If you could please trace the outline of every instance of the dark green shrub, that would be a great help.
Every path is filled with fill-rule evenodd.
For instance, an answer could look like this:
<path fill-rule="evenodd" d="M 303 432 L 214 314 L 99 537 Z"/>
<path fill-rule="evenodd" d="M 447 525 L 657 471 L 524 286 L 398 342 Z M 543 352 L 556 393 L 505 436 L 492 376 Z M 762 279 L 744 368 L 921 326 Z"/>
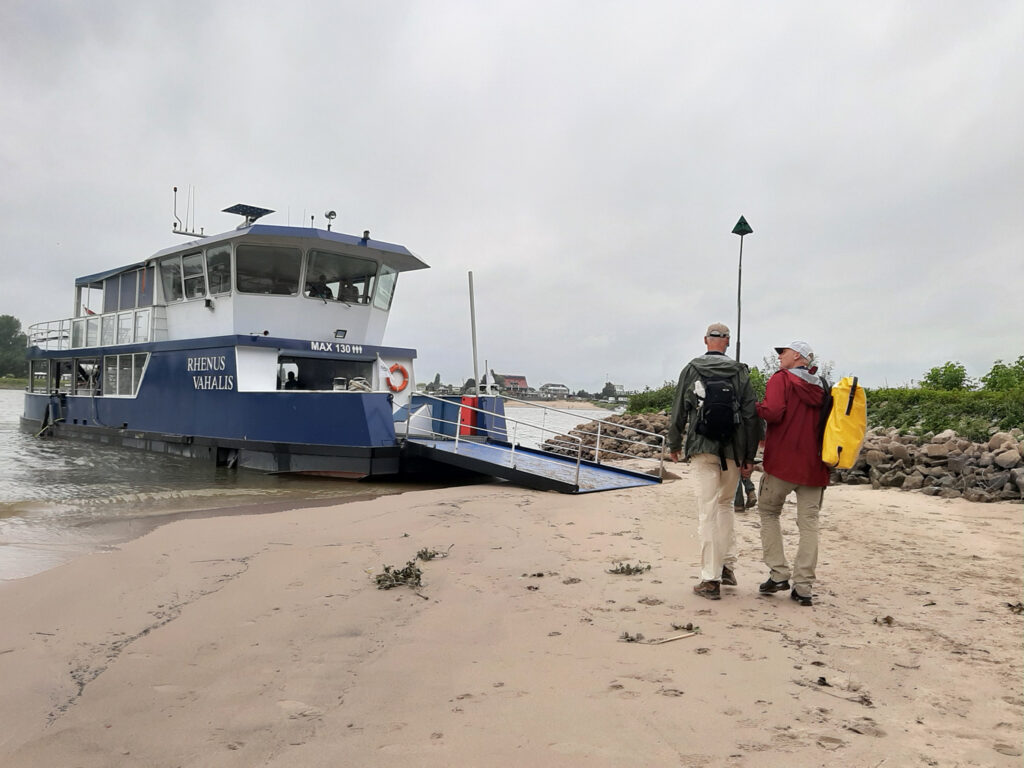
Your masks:
<path fill-rule="evenodd" d="M 1024 389 L 988 391 L 919 389 L 867 389 L 866 393 L 868 402 L 868 422 L 870 427 L 894 427 L 905 433 L 922 434 L 929 432 L 935 433 L 950 429 L 974 441 L 987 440 L 992 432 L 1000 430 L 1004 431 L 1017 427 L 1024 428 Z"/>

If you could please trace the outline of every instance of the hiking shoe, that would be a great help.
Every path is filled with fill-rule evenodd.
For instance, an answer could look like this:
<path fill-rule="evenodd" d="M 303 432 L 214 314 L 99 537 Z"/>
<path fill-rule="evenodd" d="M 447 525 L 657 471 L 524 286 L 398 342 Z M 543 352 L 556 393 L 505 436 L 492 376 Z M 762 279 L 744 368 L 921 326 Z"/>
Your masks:
<path fill-rule="evenodd" d="M 791 599 L 796 602 L 797 602 L 802 606 L 806 606 L 808 607 L 813 605 L 812 598 L 811 596 L 805 596 L 798 594 L 795 588 L 791 592 Z"/>
<path fill-rule="evenodd" d="M 718 582 L 712 581 L 703 581 L 693 587 L 693 590 L 696 595 L 712 600 L 720 600 L 720 586 Z"/>
<path fill-rule="evenodd" d="M 737 586 L 737 582 L 734 571 L 729 566 L 723 566 L 721 577 L 721 585 L 730 586 Z"/>
<path fill-rule="evenodd" d="M 755 491 L 752 491 L 748 493 L 746 501 L 746 508 L 748 509 L 756 507 L 758 502 Z"/>
<path fill-rule="evenodd" d="M 788 580 L 778 581 L 779 582 L 773 580 L 769 577 L 767 581 L 759 585 L 759 592 L 763 594 L 769 594 L 790 589 L 790 585 Z"/>

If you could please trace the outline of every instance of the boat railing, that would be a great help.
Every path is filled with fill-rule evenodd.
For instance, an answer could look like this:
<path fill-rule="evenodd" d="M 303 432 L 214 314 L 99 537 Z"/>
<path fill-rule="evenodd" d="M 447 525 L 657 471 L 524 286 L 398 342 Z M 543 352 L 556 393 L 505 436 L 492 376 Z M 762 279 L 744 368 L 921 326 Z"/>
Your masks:
<path fill-rule="evenodd" d="M 657 476 L 662 476 L 666 454 L 666 436 L 657 433 L 605 419 L 592 419 L 589 423 L 572 428 L 569 435 L 559 435 L 545 443 L 558 451 L 566 437 L 584 440 L 584 455 L 589 460 L 592 454 L 594 463 L 601 464 L 603 459 L 637 461 L 641 463 L 649 462 L 657 465 Z M 548 411 L 576 417 L 578 412 L 511 397 L 503 396 L 503 400 L 543 410 L 542 420 L 545 427 Z M 656 456 L 642 456 L 631 451 L 646 451 L 653 448 Z M 593 438 L 592 444 L 588 438 Z"/>
<path fill-rule="evenodd" d="M 465 411 L 481 414 L 496 420 L 501 419 L 505 424 L 504 428 L 471 427 L 469 431 L 485 432 L 502 436 L 510 446 L 510 458 L 514 468 L 516 451 L 524 447 L 518 438 L 519 425 L 557 436 L 557 431 L 526 420 L 514 418 L 496 410 L 484 409 L 464 403 L 457 403 L 456 419 L 446 419 L 434 414 L 435 409 L 431 409 L 429 437 L 453 441 L 456 454 L 461 442 L 479 443 L 479 438 L 474 440 L 472 435 L 462 433 L 463 424 L 460 416 Z M 564 453 L 552 455 L 551 459 L 540 455 L 540 460 L 558 464 L 566 458 L 575 461 L 575 470 L 574 483 L 578 486 L 581 462 L 583 457 L 583 439 L 571 437 L 566 446 L 575 446 L 566 449 Z M 412 421 L 415 416 L 415 409 L 410 405 L 406 418 L 406 438 L 411 436 Z M 452 401 L 429 394 L 416 396 L 448 406 L 452 405 Z M 452 426 L 454 435 L 435 430 L 433 426 L 434 422 Z"/>
<path fill-rule="evenodd" d="M 154 328 L 158 307 L 150 306 L 120 311 L 89 315 L 40 323 L 29 326 L 27 336 L 27 346 L 49 351 L 58 351 L 143 343 L 154 340 Z"/>

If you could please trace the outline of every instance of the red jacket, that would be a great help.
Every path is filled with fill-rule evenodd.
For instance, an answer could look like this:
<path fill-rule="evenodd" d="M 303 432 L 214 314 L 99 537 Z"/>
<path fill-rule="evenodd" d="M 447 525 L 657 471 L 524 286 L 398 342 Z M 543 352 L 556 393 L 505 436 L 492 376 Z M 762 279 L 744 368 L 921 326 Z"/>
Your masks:
<path fill-rule="evenodd" d="M 806 486 L 825 487 L 829 482 L 830 471 L 822 461 L 818 429 L 824 392 L 821 386 L 806 381 L 797 374 L 787 370 L 780 370 L 767 381 L 765 400 L 756 405 L 757 414 L 767 422 L 763 464 L 765 472 L 786 481 Z"/>

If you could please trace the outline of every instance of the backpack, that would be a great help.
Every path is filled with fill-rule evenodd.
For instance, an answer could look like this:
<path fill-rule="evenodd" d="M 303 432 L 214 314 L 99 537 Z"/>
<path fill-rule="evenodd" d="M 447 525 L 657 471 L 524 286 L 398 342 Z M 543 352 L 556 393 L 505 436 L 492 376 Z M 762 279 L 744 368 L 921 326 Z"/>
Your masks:
<path fill-rule="evenodd" d="M 858 387 L 858 377 L 844 377 L 826 393 L 827 412 L 823 403 L 823 414 L 828 414 L 822 425 L 822 461 L 832 469 L 851 469 L 856 462 L 865 438 L 867 428 L 866 397 L 863 388 Z"/>
<path fill-rule="evenodd" d="M 696 433 L 719 443 L 719 457 L 724 471 L 727 467 L 724 455 L 724 445 L 730 442 L 741 420 L 736 388 L 732 377 L 703 377 L 699 378 L 703 384 L 704 392 L 703 396 L 697 391 L 699 406 L 694 427 Z"/>

